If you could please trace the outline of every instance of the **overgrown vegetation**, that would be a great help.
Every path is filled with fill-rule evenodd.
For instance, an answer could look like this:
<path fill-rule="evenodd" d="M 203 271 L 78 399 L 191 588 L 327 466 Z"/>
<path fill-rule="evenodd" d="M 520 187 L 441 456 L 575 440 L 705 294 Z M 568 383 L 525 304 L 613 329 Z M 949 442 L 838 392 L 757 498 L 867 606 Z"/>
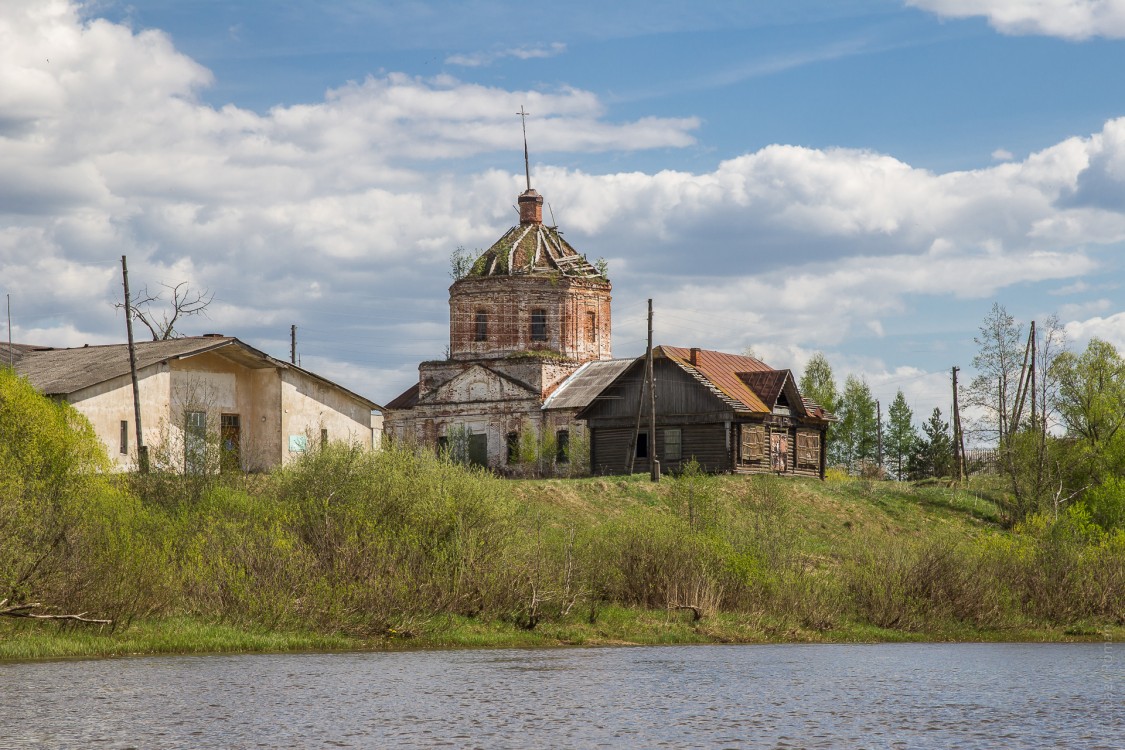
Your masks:
<path fill-rule="evenodd" d="M 198 649 L 221 651 L 224 637 L 249 649 L 344 644 L 432 644 L 913 638 L 1053 637 L 1125 625 L 1125 533 L 1105 520 L 1122 508 L 1107 501 L 1095 511 L 1075 503 L 1054 514 L 1034 514 L 1010 531 L 1001 527 L 1002 509 L 988 499 L 988 490 L 835 478 L 832 482 L 706 475 L 691 467 L 659 484 L 631 477 L 506 481 L 426 452 L 391 450 L 376 454 L 338 444 L 312 448 L 291 466 L 269 475 L 108 476 L 88 427 L 69 409 L 41 398 L 12 376 L 3 374 L 0 415 L 4 435 L 23 435 L 0 446 L 0 597 L 15 603 L 41 602 L 52 612 L 86 612 L 115 620 L 116 634 L 91 626 L 0 618 L 0 655 L 46 654 L 42 633 L 58 632 L 59 653 L 105 653 L 137 649 L 137 632 L 153 634 L 151 650 L 193 649 L 185 632 L 199 632 Z"/>

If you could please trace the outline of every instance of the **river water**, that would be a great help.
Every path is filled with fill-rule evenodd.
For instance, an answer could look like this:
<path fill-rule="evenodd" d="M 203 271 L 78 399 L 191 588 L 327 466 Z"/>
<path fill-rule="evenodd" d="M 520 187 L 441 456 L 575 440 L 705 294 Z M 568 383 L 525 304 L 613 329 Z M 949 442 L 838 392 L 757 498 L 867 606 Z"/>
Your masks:
<path fill-rule="evenodd" d="M 583 748 L 1125 748 L 1125 709 L 1122 690 L 1125 645 L 1099 644 L 930 644 L 707 646 L 160 657 L 0 664 L 0 748 L 372 748 L 376 747 Z"/>

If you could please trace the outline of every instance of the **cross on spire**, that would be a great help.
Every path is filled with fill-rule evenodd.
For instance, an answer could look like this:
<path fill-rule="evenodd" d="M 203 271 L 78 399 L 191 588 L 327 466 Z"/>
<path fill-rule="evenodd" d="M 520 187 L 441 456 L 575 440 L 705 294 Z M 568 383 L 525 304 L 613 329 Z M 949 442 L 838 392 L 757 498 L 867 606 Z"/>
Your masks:
<path fill-rule="evenodd" d="M 525 112 L 523 105 L 521 105 L 521 110 L 515 114 L 521 116 L 522 127 L 523 129 L 524 151 L 525 161 L 525 171 L 527 186 L 527 190 L 531 191 L 530 176 L 529 161 L 526 128 L 526 118 L 530 113 Z"/>

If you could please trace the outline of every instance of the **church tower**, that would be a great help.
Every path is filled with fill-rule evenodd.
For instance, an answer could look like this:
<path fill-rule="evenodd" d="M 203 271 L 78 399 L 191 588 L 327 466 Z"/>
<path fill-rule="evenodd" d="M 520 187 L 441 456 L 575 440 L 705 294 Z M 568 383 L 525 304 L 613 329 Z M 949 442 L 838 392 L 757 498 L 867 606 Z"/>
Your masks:
<path fill-rule="evenodd" d="M 611 359 L 611 284 L 604 274 L 566 241 L 558 227 L 543 225 L 543 197 L 531 187 L 525 131 L 525 168 L 528 188 L 518 197 L 519 224 L 509 229 L 449 287 L 450 335 L 447 359 L 420 363 L 418 383 L 386 405 L 385 433 L 393 439 L 447 448 L 461 444 L 472 462 L 510 473 L 519 471 L 516 448 L 529 432 L 541 441 L 548 435 L 558 452 L 557 461 L 566 462 L 571 433 L 584 429 L 572 420 L 577 409 L 545 409 L 544 402 L 589 363 Z"/>
<path fill-rule="evenodd" d="M 520 221 L 476 260 L 465 277 L 458 280 L 450 287 L 450 358 L 454 360 L 483 360 L 521 357 L 542 357 L 579 363 L 611 358 L 610 282 L 565 240 L 557 228 L 542 224 L 543 197 L 530 188 L 519 196 Z"/>

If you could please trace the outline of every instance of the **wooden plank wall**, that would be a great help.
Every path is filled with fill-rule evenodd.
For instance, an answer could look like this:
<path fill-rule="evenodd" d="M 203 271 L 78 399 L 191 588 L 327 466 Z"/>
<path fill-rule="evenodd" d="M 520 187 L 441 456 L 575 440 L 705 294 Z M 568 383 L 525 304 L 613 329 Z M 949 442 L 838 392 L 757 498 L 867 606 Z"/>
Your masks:
<path fill-rule="evenodd" d="M 693 458 L 708 472 L 730 472 L 731 464 L 724 423 L 706 424 L 658 424 L 656 448 L 663 472 L 677 473 L 684 463 Z M 605 427 L 591 429 L 591 469 L 594 474 L 622 474 L 628 472 L 628 454 L 633 432 L 632 427 Z M 663 455 L 666 428 L 677 428 L 681 430 L 681 460 L 665 459 Z M 634 472 L 649 473 L 650 466 L 647 458 L 637 458 L 634 464 Z"/>

